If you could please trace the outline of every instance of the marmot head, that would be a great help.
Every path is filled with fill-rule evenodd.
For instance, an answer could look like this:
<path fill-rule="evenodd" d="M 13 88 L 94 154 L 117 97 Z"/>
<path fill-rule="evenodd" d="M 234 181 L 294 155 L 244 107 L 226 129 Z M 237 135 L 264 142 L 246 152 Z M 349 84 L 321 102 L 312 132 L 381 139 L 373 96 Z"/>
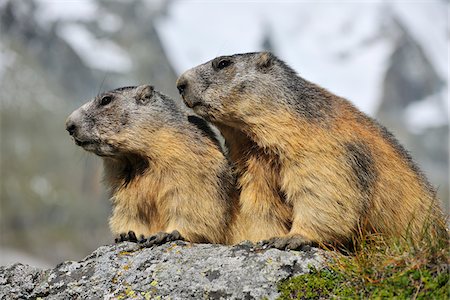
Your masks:
<path fill-rule="evenodd" d="M 243 116 L 254 116 L 262 106 L 273 107 L 272 101 L 276 92 L 282 92 L 280 88 L 288 78 L 286 72 L 295 73 L 281 61 L 269 52 L 260 52 L 218 57 L 210 61 L 189 70 L 180 76 L 177 82 L 177 87 L 186 105 L 192 108 L 197 114 L 214 123 L 222 123 L 233 126 L 239 126 Z M 281 80 L 283 84 L 278 84 Z"/>
<path fill-rule="evenodd" d="M 125 87 L 106 92 L 96 97 L 73 112 L 66 121 L 66 129 L 77 145 L 100 156 L 112 157 L 127 154 L 138 154 L 145 153 L 153 132 L 174 122 L 180 117 L 180 113 L 175 104 L 172 100 L 156 91 L 149 84 L 135 87 Z"/>

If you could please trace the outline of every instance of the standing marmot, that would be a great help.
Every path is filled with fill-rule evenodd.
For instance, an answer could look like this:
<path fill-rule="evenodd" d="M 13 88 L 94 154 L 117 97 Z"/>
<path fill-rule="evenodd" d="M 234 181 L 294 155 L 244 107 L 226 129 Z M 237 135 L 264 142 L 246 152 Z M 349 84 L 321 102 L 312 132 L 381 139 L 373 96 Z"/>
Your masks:
<path fill-rule="evenodd" d="M 230 166 L 211 130 L 205 121 L 197 117 L 188 116 L 177 107 L 173 100 L 154 90 L 152 86 L 143 85 L 136 87 L 124 87 L 101 94 L 72 113 L 66 123 L 66 127 L 77 145 L 102 157 L 104 162 L 105 180 L 112 192 L 113 210 L 109 223 L 113 235 L 122 234 L 122 239 L 136 239 L 135 235 L 146 236 L 161 232 L 170 232 L 177 230 L 187 241 L 221 243 L 226 241 L 232 206 L 229 200 L 234 184 Z M 129 231 L 133 231 L 128 238 L 124 236 Z"/>
<path fill-rule="evenodd" d="M 435 200 L 435 192 L 404 149 L 386 129 L 358 110 L 347 101 L 300 77 L 290 67 L 270 53 L 262 52 L 220 57 L 187 71 L 178 79 L 177 86 L 186 104 L 201 116 L 215 124 L 224 136 L 237 172 L 240 191 L 240 210 L 234 225 L 234 243 L 246 239 L 254 241 L 272 238 L 267 244 L 280 248 L 295 248 L 311 242 L 326 243 L 345 243 L 355 237 L 359 231 L 380 233 L 390 236 L 403 236 L 408 230 L 414 239 L 419 239 L 425 224 L 431 219 L 434 230 L 445 231 L 445 225 L 436 223 L 434 219 L 441 220 L 441 212 Z"/>

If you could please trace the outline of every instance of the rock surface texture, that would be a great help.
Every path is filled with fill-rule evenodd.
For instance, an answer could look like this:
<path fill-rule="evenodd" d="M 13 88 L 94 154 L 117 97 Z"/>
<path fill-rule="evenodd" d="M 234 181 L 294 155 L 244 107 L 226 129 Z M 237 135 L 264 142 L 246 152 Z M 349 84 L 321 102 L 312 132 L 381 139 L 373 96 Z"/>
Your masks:
<path fill-rule="evenodd" d="M 80 262 L 69 261 L 60 264 L 53 269 L 43 270 L 23 264 L 17 264 L 7 267 L 0 267 L 0 299 L 74 299 L 210 299 L 260 299 L 264 297 L 274 299 L 278 295 L 277 284 L 280 280 L 308 272 L 308 265 L 320 266 L 324 260 L 324 252 L 318 249 L 308 247 L 302 251 L 281 251 L 276 249 L 256 250 L 249 244 L 242 244 L 231 247 L 207 244 L 192 244 L 179 241 L 150 248 L 143 248 L 137 244 L 126 242 L 116 245 L 102 246 Z"/>

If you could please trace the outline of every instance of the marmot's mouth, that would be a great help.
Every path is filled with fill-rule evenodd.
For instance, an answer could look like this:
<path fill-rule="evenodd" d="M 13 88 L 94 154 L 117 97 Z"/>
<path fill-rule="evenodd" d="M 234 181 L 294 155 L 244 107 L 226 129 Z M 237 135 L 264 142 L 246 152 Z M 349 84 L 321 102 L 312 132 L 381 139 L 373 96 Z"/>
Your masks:
<path fill-rule="evenodd" d="M 76 145 L 79 146 L 83 147 L 87 145 L 95 143 L 92 141 L 83 141 L 78 139 L 74 137 L 75 138 L 73 138 Z"/>
<path fill-rule="evenodd" d="M 192 101 L 188 101 L 184 95 L 182 95 L 183 102 L 184 102 L 186 106 L 192 109 L 196 107 L 201 105 L 202 104 L 201 101 L 195 100 L 195 99 Z"/>
<path fill-rule="evenodd" d="M 200 103 L 202 102 L 190 102 L 185 100 L 184 102 L 186 106 L 192 109 L 202 104 Z"/>

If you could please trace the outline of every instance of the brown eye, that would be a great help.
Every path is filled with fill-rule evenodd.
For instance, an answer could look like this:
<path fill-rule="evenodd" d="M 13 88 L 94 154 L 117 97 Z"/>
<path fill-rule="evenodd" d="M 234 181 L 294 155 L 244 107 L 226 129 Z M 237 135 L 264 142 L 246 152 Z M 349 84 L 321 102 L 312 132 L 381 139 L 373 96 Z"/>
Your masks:
<path fill-rule="evenodd" d="M 104 96 L 103 96 L 100 101 L 100 105 L 103 106 L 107 105 L 112 101 L 112 97 L 108 95 Z"/>
<path fill-rule="evenodd" d="M 228 59 L 224 59 L 220 60 L 217 64 L 217 69 L 223 69 L 229 66 L 230 64 L 231 66 L 231 61 Z"/>

